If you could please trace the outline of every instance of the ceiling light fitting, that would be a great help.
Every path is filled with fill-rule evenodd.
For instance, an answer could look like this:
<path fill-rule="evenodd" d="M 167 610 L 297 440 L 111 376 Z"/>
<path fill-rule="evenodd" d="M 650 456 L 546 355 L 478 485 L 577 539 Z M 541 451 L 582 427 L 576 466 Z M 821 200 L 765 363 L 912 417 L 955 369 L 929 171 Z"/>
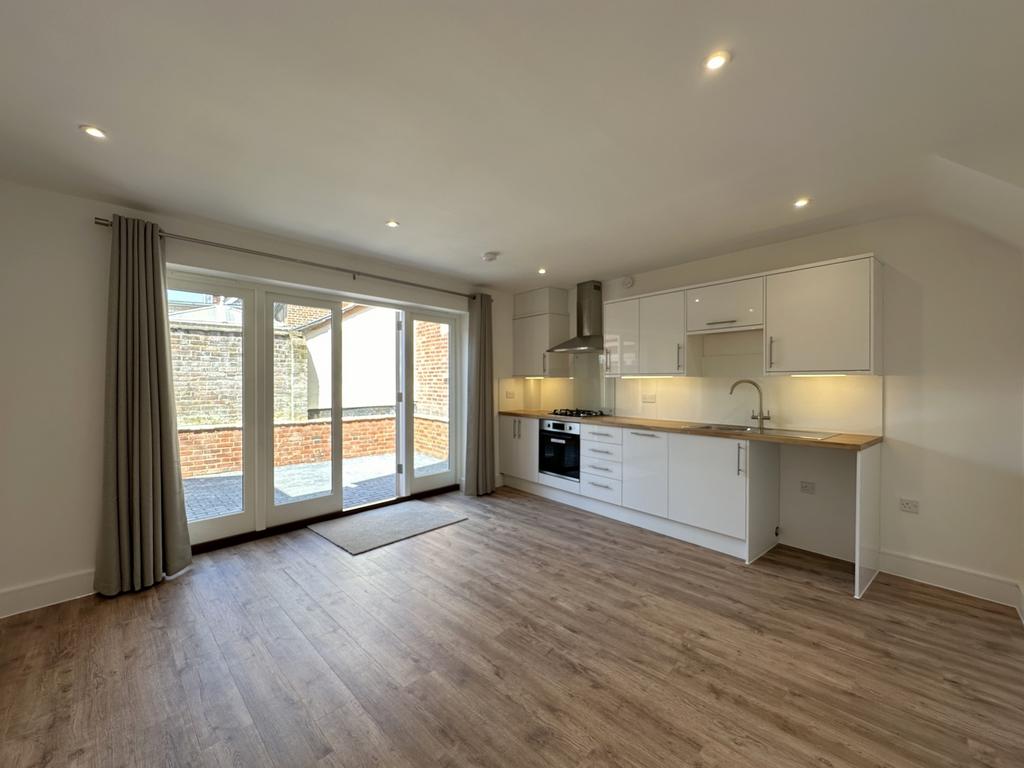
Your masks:
<path fill-rule="evenodd" d="M 97 139 L 103 139 L 107 138 L 106 133 L 95 125 L 83 124 L 78 127 L 79 129 L 91 137 Z"/>
<path fill-rule="evenodd" d="M 395 220 L 390 220 L 385 223 L 385 226 L 389 228 L 394 229 L 398 228 L 401 225 Z"/>
<path fill-rule="evenodd" d="M 705 61 L 705 68 L 710 71 L 715 71 L 720 69 L 731 61 L 731 54 L 727 51 L 721 49 L 710 54 Z"/>

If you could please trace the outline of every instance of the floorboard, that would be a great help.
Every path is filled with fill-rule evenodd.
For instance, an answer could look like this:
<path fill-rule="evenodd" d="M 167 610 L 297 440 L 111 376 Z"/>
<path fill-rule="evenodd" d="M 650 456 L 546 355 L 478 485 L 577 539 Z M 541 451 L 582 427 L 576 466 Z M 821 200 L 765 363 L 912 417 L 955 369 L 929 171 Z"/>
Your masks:
<path fill-rule="evenodd" d="M 1024 630 L 1012 609 L 882 574 L 862 601 L 851 599 L 851 565 L 781 546 L 750 567 L 725 556 L 510 489 L 479 500 L 448 493 L 425 501 L 469 515 L 469 520 L 354 557 L 305 529 L 203 554 L 188 573 L 153 590 L 112 600 L 86 598 L 0 620 L 0 765 L 9 768 L 36 766 L 389 766 L 643 767 L 844 766 L 1003 767 L 1024 765 Z"/>

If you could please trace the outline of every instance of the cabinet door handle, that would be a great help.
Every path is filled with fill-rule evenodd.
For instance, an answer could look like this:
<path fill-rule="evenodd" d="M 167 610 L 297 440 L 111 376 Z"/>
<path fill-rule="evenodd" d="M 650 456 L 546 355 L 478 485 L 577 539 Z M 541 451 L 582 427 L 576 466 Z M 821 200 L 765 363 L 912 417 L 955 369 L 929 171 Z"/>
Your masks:
<path fill-rule="evenodd" d="M 631 431 L 631 434 L 637 436 L 653 438 L 657 438 L 658 435 L 650 433 Z"/>
<path fill-rule="evenodd" d="M 545 376 L 547 373 L 547 352 L 542 353 L 542 371 Z"/>
<path fill-rule="evenodd" d="M 742 444 L 738 442 L 737 447 L 736 466 L 737 476 L 741 476 L 741 456 Z"/>
<path fill-rule="evenodd" d="M 683 348 L 683 343 L 677 343 L 677 371 L 682 370 L 683 366 L 681 360 Z"/>
<path fill-rule="evenodd" d="M 773 354 L 774 340 L 774 336 L 769 336 L 769 368 L 774 367 L 774 358 Z"/>
<path fill-rule="evenodd" d="M 590 434 L 593 435 L 603 436 L 610 437 L 612 436 L 611 433 L 600 431 L 591 431 Z"/>
<path fill-rule="evenodd" d="M 610 372 L 610 359 L 609 348 L 605 346 L 604 350 L 605 356 L 605 373 Z"/>
<path fill-rule="evenodd" d="M 600 471 L 605 472 L 612 472 L 609 468 L 596 465 L 588 465 L 588 468 L 591 469 Z"/>
<path fill-rule="evenodd" d="M 596 483 L 588 480 L 588 484 L 594 487 L 609 490 L 613 489 L 609 486 L 604 484 Z"/>
<path fill-rule="evenodd" d="M 596 453 L 606 455 L 612 455 L 612 452 L 608 450 L 596 449 L 597 448 L 592 448 L 589 450 L 593 453 Z"/>
<path fill-rule="evenodd" d="M 728 324 L 736 323 L 738 321 L 734 319 L 726 320 L 710 321 L 706 322 L 706 325 L 710 326 L 714 326 Z"/>
<path fill-rule="evenodd" d="M 514 437 L 517 439 L 521 438 L 521 420 L 516 418 L 514 426 Z"/>

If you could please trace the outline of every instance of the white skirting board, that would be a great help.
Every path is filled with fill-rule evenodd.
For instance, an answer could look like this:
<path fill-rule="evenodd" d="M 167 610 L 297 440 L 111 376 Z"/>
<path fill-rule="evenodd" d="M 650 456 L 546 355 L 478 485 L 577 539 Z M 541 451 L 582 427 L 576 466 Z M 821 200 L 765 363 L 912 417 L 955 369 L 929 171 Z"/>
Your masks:
<path fill-rule="evenodd" d="M 0 590 L 0 618 L 17 614 L 74 599 L 94 593 L 93 585 L 94 571 L 89 569 L 11 587 Z"/>
<path fill-rule="evenodd" d="M 931 585 L 1013 607 L 1023 612 L 1021 588 L 1015 581 L 997 576 L 965 569 L 947 564 L 914 557 L 905 554 L 882 550 L 879 555 L 881 571 Z"/>

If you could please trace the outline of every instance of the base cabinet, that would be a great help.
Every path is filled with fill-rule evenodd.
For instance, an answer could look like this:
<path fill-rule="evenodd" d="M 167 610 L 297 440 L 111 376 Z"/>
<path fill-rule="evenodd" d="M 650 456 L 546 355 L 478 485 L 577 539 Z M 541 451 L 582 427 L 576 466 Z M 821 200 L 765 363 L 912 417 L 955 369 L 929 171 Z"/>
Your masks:
<path fill-rule="evenodd" d="M 499 422 L 499 461 L 502 474 L 534 482 L 538 481 L 539 449 L 539 423 L 537 419 L 502 415 Z"/>
<path fill-rule="evenodd" d="M 653 515 L 668 517 L 668 433 L 626 428 L 622 430 L 622 480 L 621 493 L 623 506 Z"/>
<path fill-rule="evenodd" d="M 669 496 L 668 517 L 672 520 L 739 539 L 745 538 L 747 533 L 747 509 L 749 442 L 731 439 L 690 435 L 672 434 L 669 438 Z"/>

